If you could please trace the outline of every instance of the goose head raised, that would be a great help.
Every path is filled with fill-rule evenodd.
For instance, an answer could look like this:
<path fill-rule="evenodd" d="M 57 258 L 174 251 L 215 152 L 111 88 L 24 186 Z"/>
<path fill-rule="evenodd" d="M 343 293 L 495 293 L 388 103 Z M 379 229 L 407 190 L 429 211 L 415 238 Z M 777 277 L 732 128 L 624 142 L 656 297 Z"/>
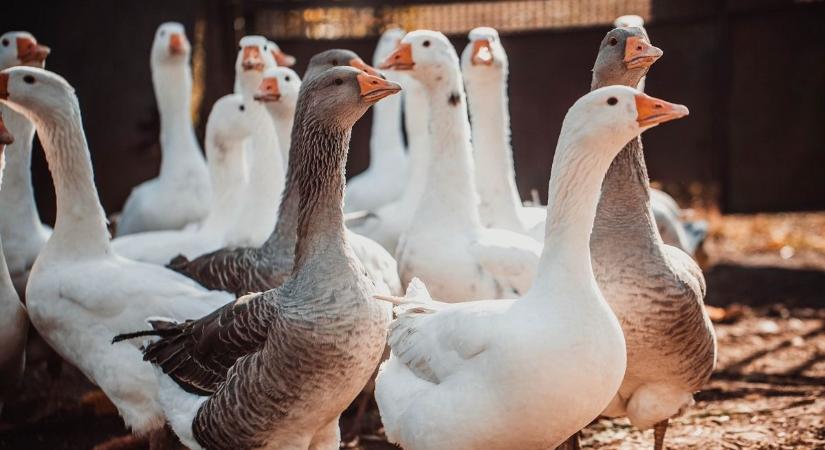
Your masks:
<path fill-rule="evenodd" d="M 11 31 L 3 34 L 0 38 L 0 70 L 19 65 L 23 65 L 43 68 L 45 65 L 45 61 L 50 52 L 50 48 L 46 46 L 39 44 L 32 34 L 24 31 Z"/>

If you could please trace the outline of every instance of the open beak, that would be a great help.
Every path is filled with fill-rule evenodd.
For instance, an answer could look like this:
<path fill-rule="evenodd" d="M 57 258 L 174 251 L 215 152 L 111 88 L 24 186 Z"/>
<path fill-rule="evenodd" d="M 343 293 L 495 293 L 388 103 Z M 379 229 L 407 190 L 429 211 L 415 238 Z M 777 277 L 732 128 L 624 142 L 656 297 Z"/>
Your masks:
<path fill-rule="evenodd" d="M 627 69 L 647 68 L 657 61 L 663 54 L 662 50 L 652 45 L 643 38 L 632 36 L 626 40 L 624 61 Z"/>
<path fill-rule="evenodd" d="M 683 105 L 670 103 L 654 97 L 649 96 L 643 93 L 639 93 L 635 95 L 635 100 L 637 112 L 637 122 L 642 128 L 655 126 L 662 123 L 681 118 L 688 115 L 689 111 L 687 107 Z"/>
<path fill-rule="evenodd" d="M 380 64 L 379 69 L 410 70 L 415 66 L 412 55 L 412 46 L 408 43 L 402 43 Z"/>
<path fill-rule="evenodd" d="M 473 42 L 471 62 L 472 65 L 492 65 L 494 60 L 490 43 L 488 39 L 480 39 Z"/>
<path fill-rule="evenodd" d="M 269 78 L 264 78 L 261 82 L 256 92 L 253 97 L 255 101 L 266 102 L 276 102 L 280 100 L 281 96 L 277 79 L 278 78 L 273 77 Z"/>
<path fill-rule="evenodd" d="M 348 64 L 352 67 L 359 69 L 371 75 L 376 76 L 382 78 L 386 77 L 380 72 L 373 67 L 367 64 L 360 58 L 352 58 Z"/>
<path fill-rule="evenodd" d="M 360 73 L 357 77 L 360 89 L 361 98 L 370 103 L 374 103 L 390 95 L 397 93 L 402 89 L 400 85 L 377 76 L 366 73 Z"/>
<path fill-rule="evenodd" d="M 9 96 L 8 90 L 8 86 L 9 76 L 7 73 L 0 73 L 0 100 L 7 100 Z"/>
<path fill-rule="evenodd" d="M 185 53 L 185 38 L 182 34 L 178 33 L 172 33 L 170 36 L 169 46 L 169 50 L 170 54 L 175 55 L 181 55 Z"/>
<path fill-rule="evenodd" d="M 14 138 L 5 126 L 4 121 L 3 123 L 2 115 L 0 115 L 0 145 L 10 145 L 14 142 Z M 2 152 L 2 148 L 0 148 L 0 152 Z"/>
<path fill-rule="evenodd" d="M 295 57 L 285 53 L 279 49 L 272 49 L 271 52 L 278 66 L 283 67 L 292 67 L 296 61 Z"/>
<path fill-rule="evenodd" d="M 247 46 L 243 48 L 242 65 L 244 71 L 254 70 L 259 71 L 264 71 L 264 63 L 260 53 L 260 49 L 256 46 Z"/>
<path fill-rule="evenodd" d="M 50 48 L 46 46 L 37 44 L 35 40 L 27 37 L 19 37 L 16 39 L 17 43 L 17 53 L 22 65 L 35 66 L 41 66 L 50 52 Z"/>

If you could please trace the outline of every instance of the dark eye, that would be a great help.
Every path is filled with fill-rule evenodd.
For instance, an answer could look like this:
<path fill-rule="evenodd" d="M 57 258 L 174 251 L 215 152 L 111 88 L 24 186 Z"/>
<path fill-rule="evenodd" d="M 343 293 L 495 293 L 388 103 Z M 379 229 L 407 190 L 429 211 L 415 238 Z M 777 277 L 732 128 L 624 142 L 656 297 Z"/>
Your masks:
<path fill-rule="evenodd" d="M 35 83 L 35 79 L 34 76 L 30 75 L 27 75 L 23 77 L 24 82 L 25 82 L 29 84 L 33 84 Z"/>
<path fill-rule="evenodd" d="M 289 82 L 290 80 L 290 76 L 285 76 L 285 81 Z"/>
<path fill-rule="evenodd" d="M 617 98 L 615 97 L 611 97 L 607 99 L 607 104 L 612 106 L 617 104 L 618 102 Z"/>
<path fill-rule="evenodd" d="M 165 35 L 165 31 L 161 30 L 159 34 L 161 36 L 159 37 L 164 37 Z"/>
<path fill-rule="evenodd" d="M 426 40 L 421 44 L 425 47 L 429 47 L 431 43 L 430 42 L 429 40 Z"/>
<path fill-rule="evenodd" d="M 609 41 L 609 45 L 612 46 L 613 46 L 617 45 L 618 41 L 615 37 L 611 37 Z"/>
<path fill-rule="evenodd" d="M 333 59 L 332 61 L 332 65 L 334 66 L 338 66 L 338 61 L 337 59 Z"/>
<path fill-rule="evenodd" d="M 265 44 L 264 49 L 265 52 L 268 51 L 268 45 L 267 47 Z"/>
<path fill-rule="evenodd" d="M 343 84 L 343 80 L 339 78 L 336 78 L 335 80 L 335 84 L 337 85 L 341 85 Z"/>
<path fill-rule="evenodd" d="M 239 109 L 241 112 L 245 111 L 245 107 L 244 105 L 240 105 L 239 108 Z"/>
<path fill-rule="evenodd" d="M 5 47 L 7 47 L 9 44 L 9 40 L 7 39 L 3 39 L 2 41 L 2 45 Z"/>

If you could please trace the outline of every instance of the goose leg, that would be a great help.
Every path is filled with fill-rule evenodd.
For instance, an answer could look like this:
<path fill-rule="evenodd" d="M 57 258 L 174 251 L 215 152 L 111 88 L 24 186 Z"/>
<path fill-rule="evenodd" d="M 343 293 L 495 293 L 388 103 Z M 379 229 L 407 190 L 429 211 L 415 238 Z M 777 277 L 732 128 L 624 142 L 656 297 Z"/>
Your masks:
<path fill-rule="evenodd" d="M 659 422 L 654 425 L 654 450 L 664 450 L 664 440 L 666 432 L 668 427 L 669 419 L 664 420 Z"/>
<path fill-rule="evenodd" d="M 580 432 L 576 432 L 563 443 L 556 448 L 556 450 L 581 450 L 580 441 Z"/>

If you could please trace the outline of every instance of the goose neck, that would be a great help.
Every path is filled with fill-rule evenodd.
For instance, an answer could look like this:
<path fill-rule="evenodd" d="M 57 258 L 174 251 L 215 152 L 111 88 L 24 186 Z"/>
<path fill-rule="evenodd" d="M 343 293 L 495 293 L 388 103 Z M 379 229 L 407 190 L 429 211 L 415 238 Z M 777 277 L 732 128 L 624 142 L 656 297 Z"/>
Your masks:
<path fill-rule="evenodd" d="M 0 216 L 0 234 L 5 234 L 11 229 L 26 230 L 27 233 L 41 226 L 41 222 L 35 201 L 31 175 L 31 161 L 32 143 L 35 132 L 35 125 L 21 114 L 4 105 L 0 105 L 0 112 L 6 125 L 10 132 L 15 138 L 15 142 L 7 147 L 4 152 L 6 160 L 6 166 L 3 177 L 6 182 L 0 192 L 0 211 L 4 211 Z"/>
<path fill-rule="evenodd" d="M 160 119 L 160 142 L 162 157 L 160 173 L 162 177 L 169 176 L 178 176 L 179 172 L 202 160 L 202 156 L 194 132 L 190 110 L 191 105 L 192 75 L 188 64 L 181 64 L 171 65 L 158 63 L 153 66 L 152 77 Z"/>
<path fill-rule="evenodd" d="M 241 194 L 242 188 L 246 182 L 245 177 L 246 163 L 243 148 L 243 140 L 225 140 L 213 135 L 207 135 L 206 142 L 208 161 L 208 165 L 212 187 L 213 200 L 210 212 L 204 222 L 204 228 L 210 228 L 223 229 L 231 223 L 231 218 Z"/>
<path fill-rule="evenodd" d="M 282 154 L 283 164 L 288 165 L 290 146 L 291 148 L 291 136 L 294 120 L 294 115 L 295 109 L 293 107 L 278 109 L 273 116 L 273 121 L 278 139 L 280 149 Z"/>
<path fill-rule="evenodd" d="M 250 140 L 251 149 L 250 156 L 250 166 L 248 190 L 253 198 L 260 199 L 261 207 L 269 208 L 278 203 L 284 184 L 284 165 L 276 131 L 272 120 L 263 106 L 251 101 L 248 110 L 255 123 L 255 127 Z"/>
<path fill-rule="evenodd" d="M 410 205 L 414 209 L 422 195 L 425 186 L 428 166 L 428 156 L 430 151 L 429 120 L 429 107 L 426 93 L 418 82 L 413 81 L 404 84 L 405 94 L 404 104 L 405 112 L 405 122 L 408 133 L 409 149 L 409 169 L 405 188 L 403 194 L 403 204 Z"/>

